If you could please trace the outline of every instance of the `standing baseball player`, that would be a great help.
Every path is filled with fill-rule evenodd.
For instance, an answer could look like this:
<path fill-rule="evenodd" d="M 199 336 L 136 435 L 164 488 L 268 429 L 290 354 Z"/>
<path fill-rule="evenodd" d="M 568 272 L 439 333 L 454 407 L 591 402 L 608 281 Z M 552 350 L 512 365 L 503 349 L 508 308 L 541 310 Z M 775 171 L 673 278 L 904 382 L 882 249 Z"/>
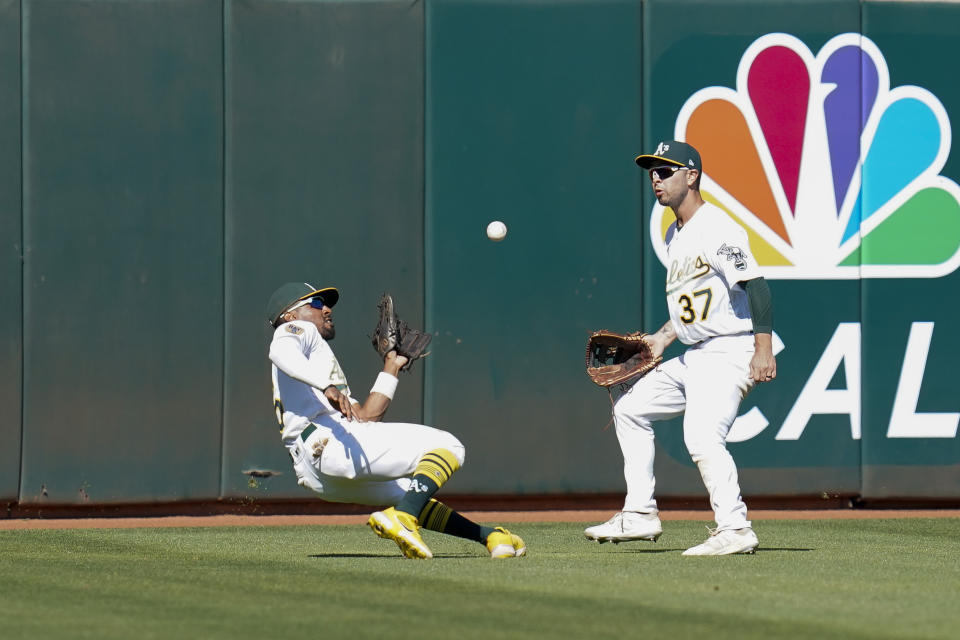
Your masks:
<path fill-rule="evenodd" d="M 627 488 L 623 510 L 605 523 L 585 529 L 587 538 L 599 541 L 657 540 L 662 532 L 654 490 L 654 422 L 683 415 L 684 442 L 701 475 L 718 525 L 705 542 L 684 551 L 685 556 L 751 553 L 759 546 L 741 496 L 736 466 L 726 447 L 726 437 L 737 415 L 740 402 L 756 383 L 769 381 L 776 377 L 776 364 L 772 349 L 772 304 L 770 290 L 750 252 L 747 233 L 721 209 L 703 201 L 699 189 L 702 168 L 700 155 L 694 147 L 679 141 L 661 142 L 654 153 L 637 156 L 636 163 L 648 172 L 658 203 L 673 209 L 677 219 L 666 234 L 668 262 L 666 297 L 670 320 L 655 333 L 644 337 L 656 358 L 677 338 L 690 347 L 680 356 L 667 361 L 630 386 L 613 406 L 616 432 L 624 458 L 624 472 Z"/>
<path fill-rule="evenodd" d="M 340 296 L 336 287 L 318 288 L 306 283 L 286 283 L 275 291 L 267 306 L 267 320 L 275 329 L 269 351 L 272 368 L 274 401 L 284 444 L 290 453 L 299 484 L 321 495 L 325 501 L 394 506 L 372 513 L 367 524 L 381 537 L 395 541 L 406 558 L 432 558 L 432 553 L 419 535 L 420 527 L 483 543 L 493 558 L 520 557 L 527 551 L 521 538 L 501 527 L 493 528 L 476 524 L 432 497 L 464 462 L 465 449 L 458 439 L 445 431 L 417 424 L 381 422 L 398 386 L 397 374 L 410 360 L 393 349 L 385 354 L 383 367 L 363 404 L 353 398 L 346 377 L 329 344 L 335 335 L 332 311 Z"/>

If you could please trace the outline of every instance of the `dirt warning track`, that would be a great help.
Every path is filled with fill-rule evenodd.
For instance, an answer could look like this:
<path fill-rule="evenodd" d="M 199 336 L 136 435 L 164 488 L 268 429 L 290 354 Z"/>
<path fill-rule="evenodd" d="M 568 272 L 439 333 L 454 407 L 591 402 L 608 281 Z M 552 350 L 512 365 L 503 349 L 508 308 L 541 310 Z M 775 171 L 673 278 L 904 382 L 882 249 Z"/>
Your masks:
<path fill-rule="evenodd" d="M 365 524 L 368 514 L 324 515 L 225 515 L 185 516 L 25 519 L 0 519 L 0 530 L 45 529 L 76 529 L 178 527 L 334 525 Z M 860 509 L 764 510 L 750 510 L 751 520 L 788 519 L 886 519 L 909 518 L 960 518 L 960 509 L 896 509 L 868 510 Z M 610 510 L 563 510 L 539 511 L 463 511 L 465 516 L 477 522 L 603 522 L 613 514 Z M 713 519 L 712 511 L 705 510 L 664 510 L 659 513 L 662 520 L 700 520 L 710 523 Z"/>

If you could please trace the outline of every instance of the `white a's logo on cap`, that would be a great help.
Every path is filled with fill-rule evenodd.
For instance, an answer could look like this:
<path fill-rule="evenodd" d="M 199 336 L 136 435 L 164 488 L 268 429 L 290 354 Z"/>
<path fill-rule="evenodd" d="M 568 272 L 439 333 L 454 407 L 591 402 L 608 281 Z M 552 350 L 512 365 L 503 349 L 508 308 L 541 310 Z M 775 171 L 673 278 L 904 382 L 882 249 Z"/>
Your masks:
<path fill-rule="evenodd" d="M 658 156 L 662 155 L 669 150 L 669 145 L 665 144 L 664 142 L 660 142 L 656 150 L 654 155 Z"/>

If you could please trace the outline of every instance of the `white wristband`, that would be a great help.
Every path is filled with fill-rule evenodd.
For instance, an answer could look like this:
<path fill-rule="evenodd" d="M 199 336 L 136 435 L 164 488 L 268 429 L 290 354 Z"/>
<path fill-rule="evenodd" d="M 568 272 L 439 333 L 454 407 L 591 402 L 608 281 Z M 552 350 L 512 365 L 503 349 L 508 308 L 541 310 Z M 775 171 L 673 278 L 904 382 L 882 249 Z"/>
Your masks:
<path fill-rule="evenodd" d="M 398 383 L 398 378 L 386 372 L 380 372 L 377 377 L 376 381 L 371 389 L 371 393 L 377 392 L 387 397 L 391 400 L 393 399 Z"/>

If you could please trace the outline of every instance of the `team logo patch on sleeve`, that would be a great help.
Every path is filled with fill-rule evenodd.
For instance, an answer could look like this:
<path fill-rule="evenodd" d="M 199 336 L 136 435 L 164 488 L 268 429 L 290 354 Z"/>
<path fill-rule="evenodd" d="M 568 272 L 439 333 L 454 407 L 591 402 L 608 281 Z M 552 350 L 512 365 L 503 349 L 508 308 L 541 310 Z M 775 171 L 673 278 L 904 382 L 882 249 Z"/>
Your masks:
<path fill-rule="evenodd" d="M 742 271 L 747 267 L 745 254 L 739 247 L 732 247 L 724 243 L 718 250 L 717 255 L 723 255 L 727 257 L 727 260 L 733 260 L 735 268 Z"/>
<path fill-rule="evenodd" d="M 300 335 L 304 333 L 304 330 L 300 327 L 291 324 L 287 324 L 286 327 L 287 332 L 297 335 Z"/>

